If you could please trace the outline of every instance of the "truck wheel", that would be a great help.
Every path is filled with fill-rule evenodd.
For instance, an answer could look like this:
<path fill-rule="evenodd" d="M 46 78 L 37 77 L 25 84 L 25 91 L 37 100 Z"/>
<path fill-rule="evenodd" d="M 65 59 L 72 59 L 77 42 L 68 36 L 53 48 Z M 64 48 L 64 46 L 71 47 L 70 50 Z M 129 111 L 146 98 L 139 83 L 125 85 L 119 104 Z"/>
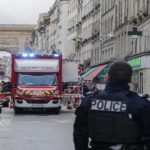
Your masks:
<path fill-rule="evenodd" d="M 21 114 L 22 113 L 22 109 L 20 108 L 16 108 L 15 106 L 14 110 L 15 114 Z"/>

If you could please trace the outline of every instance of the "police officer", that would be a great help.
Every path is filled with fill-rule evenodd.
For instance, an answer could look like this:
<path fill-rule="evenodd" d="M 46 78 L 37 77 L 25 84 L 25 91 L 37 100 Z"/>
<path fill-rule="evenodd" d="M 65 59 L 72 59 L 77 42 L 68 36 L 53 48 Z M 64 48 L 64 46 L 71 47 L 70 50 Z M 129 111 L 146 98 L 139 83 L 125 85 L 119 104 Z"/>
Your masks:
<path fill-rule="evenodd" d="M 104 91 L 97 91 L 86 98 L 76 110 L 76 119 L 75 119 L 73 136 L 74 138 L 75 150 L 90 150 L 89 145 L 92 150 L 143 150 L 145 149 L 150 150 L 150 102 L 146 98 L 138 96 L 138 94 L 130 91 L 128 84 L 131 81 L 132 69 L 130 65 L 124 61 L 116 61 L 110 66 L 108 74 L 108 82 Z M 90 140 L 90 145 L 88 144 Z"/>

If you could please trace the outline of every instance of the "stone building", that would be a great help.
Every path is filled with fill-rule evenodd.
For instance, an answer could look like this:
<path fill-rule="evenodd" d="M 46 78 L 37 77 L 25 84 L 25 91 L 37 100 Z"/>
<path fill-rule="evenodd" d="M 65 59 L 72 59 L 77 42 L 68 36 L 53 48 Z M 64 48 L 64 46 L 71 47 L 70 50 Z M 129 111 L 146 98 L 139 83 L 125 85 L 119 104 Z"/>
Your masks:
<path fill-rule="evenodd" d="M 77 1 L 72 0 L 68 0 L 68 45 L 67 58 L 69 59 L 80 60 L 82 63 L 82 50 L 81 52 L 82 44 L 82 36 L 81 38 L 82 34 L 82 8 L 83 0 L 75 0 Z"/>
<path fill-rule="evenodd" d="M 93 4 L 92 15 L 93 19 L 92 30 L 92 37 L 91 35 L 92 41 L 91 57 L 91 66 L 98 65 L 96 64 L 100 63 L 101 49 L 100 35 L 101 31 L 101 15 L 100 4 L 100 0 L 93 0 Z"/>
<path fill-rule="evenodd" d="M 39 14 L 38 24 L 37 25 L 34 32 L 33 32 L 32 36 L 32 40 L 33 46 L 36 52 L 37 53 L 41 54 L 46 53 L 49 51 L 49 24 L 50 20 L 49 13 L 41 13 L 43 14 Z"/>
<path fill-rule="evenodd" d="M 9 24 L 11 25 L 0 25 L 0 50 L 4 50 L 9 51 L 13 53 L 21 52 L 22 51 L 26 48 L 30 46 L 31 37 L 33 30 L 34 32 L 35 26 L 33 25 L 13 25 Z"/>
<path fill-rule="evenodd" d="M 68 48 L 67 52 L 68 58 L 74 59 L 76 56 L 76 44 L 77 32 L 78 16 L 78 0 L 74 1 L 76 0 L 68 0 Z"/>
<path fill-rule="evenodd" d="M 114 41 L 114 25 L 115 15 L 114 17 L 115 11 L 114 7 L 115 5 L 115 0 L 101 0 L 101 31 L 100 35 L 101 49 L 100 63 L 104 63 L 111 60 L 113 57 L 114 59 L 116 52 L 115 54 Z"/>
<path fill-rule="evenodd" d="M 150 49 L 150 4 L 149 0 L 116 0 L 115 3 L 115 23 L 114 36 L 115 40 L 114 44 L 115 48 L 115 58 L 120 59 L 126 59 L 131 65 L 133 69 L 132 84 L 131 83 L 132 90 L 142 94 L 143 93 L 150 93 L 150 84 L 149 80 L 150 68 L 150 56 L 149 58 Z"/>
<path fill-rule="evenodd" d="M 38 24 L 35 31 L 33 35 L 33 45 L 37 50 L 37 52 L 43 54 L 47 54 L 51 51 L 54 50 L 58 50 L 62 52 L 63 58 L 67 57 L 67 50 L 68 42 L 67 37 L 68 29 L 67 31 L 68 26 L 67 26 L 68 8 L 68 4 L 67 0 L 56 0 L 52 7 L 50 8 L 49 12 L 45 13 L 43 13 L 39 15 Z"/>
<path fill-rule="evenodd" d="M 6 51 L 12 53 L 20 53 L 24 51 L 26 49 L 31 48 L 31 37 L 33 30 L 34 32 L 35 26 L 36 25 L 18 25 L 12 24 L 14 25 L 8 24 L 9 25 L 2 24 L 4 25 L 0 25 L 0 51 Z M 10 77 L 11 73 L 11 57 L 9 56 L 4 56 L 2 57 L 1 58 L 0 64 L 1 68 L 3 65 L 3 72 L 6 74 L 4 75 Z M 2 55 L 1 53 L 0 55 Z"/>
<path fill-rule="evenodd" d="M 91 58 L 92 42 L 92 33 L 93 17 L 92 18 L 93 10 L 93 0 L 85 0 L 87 1 L 83 1 L 82 10 L 82 43 L 81 58 L 82 62 L 85 66 L 86 67 L 90 67 L 91 65 Z"/>
<path fill-rule="evenodd" d="M 132 89 L 140 93 L 150 93 L 150 84 L 149 80 L 150 70 L 150 56 L 149 58 L 150 51 L 150 0 L 69 0 L 64 3 L 57 0 L 53 6 L 49 11 L 50 23 L 44 30 L 44 35 L 39 38 L 44 40 L 49 50 L 58 49 L 62 49 L 65 57 L 73 59 L 80 60 L 80 63 L 84 65 L 87 69 L 105 65 L 107 66 L 111 62 L 118 59 L 124 59 L 128 61 L 133 68 Z M 69 12 L 64 13 L 67 21 L 64 26 L 67 26 L 68 32 L 64 27 L 65 36 L 60 36 L 64 33 L 60 30 L 63 30 L 63 20 L 61 20 L 63 12 L 60 4 L 64 4 L 64 8 Z M 43 45 L 41 41 L 38 46 Z M 49 42 L 46 42 L 45 39 L 49 39 Z M 61 43 L 67 43 L 65 46 Z"/>

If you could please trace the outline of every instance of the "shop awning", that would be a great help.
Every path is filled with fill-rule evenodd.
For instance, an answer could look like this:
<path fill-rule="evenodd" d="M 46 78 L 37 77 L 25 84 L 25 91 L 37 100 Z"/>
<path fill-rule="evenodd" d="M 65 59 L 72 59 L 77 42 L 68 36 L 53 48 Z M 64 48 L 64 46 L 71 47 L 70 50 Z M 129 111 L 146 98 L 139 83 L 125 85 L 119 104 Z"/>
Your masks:
<path fill-rule="evenodd" d="M 98 68 L 96 67 L 94 67 L 90 69 L 85 73 L 80 77 L 83 79 L 86 77 L 96 69 Z"/>
<path fill-rule="evenodd" d="M 98 66 L 95 70 L 87 75 L 84 79 L 85 80 L 92 80 L 97 76 L 101 73 L 100 72 L 104 71 L 102 70 L 108 65 L 106 64 L 104 65 Z"/>

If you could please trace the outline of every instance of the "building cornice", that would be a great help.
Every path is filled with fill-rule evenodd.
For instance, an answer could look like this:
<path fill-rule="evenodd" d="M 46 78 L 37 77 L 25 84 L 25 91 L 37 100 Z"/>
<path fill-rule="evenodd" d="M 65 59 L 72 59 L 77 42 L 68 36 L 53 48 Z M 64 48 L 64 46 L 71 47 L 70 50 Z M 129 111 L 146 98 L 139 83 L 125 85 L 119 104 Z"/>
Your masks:
<path fill-rule="evenodd" d="M 125 60 L 130 60 L 131 59 L 140 57 L 150 55 L 150 49 L 149 51 L 145 51 L 134 55 L 128 56 L 125 57 Z"/>
<path fill-rule="evenodd" d="M 112 7 L 106 11 L 100 16 L 103 17 L 113 10 L 114 8 L 114 6 Z"/>
<path fill-rule="evenodd" d="M 120 30 L 122 28 L 128 25 L 131 25 L 131 22 L 129 21 L 127 21 L 125 22 L 117 27 L 117 28 L 114 29 L 114 32 L 116 32 Z"/>
<path fill-rule="evenodd" d="M 34 29 L 35 31 L 36 25 L 25 25 L 21 24 L 23 25 L 13 24 L 0 24 L 0 32 L 6 32 L 10 31 L 17 32 L 23 31 L 24 32 L 32 32 Z"/>

